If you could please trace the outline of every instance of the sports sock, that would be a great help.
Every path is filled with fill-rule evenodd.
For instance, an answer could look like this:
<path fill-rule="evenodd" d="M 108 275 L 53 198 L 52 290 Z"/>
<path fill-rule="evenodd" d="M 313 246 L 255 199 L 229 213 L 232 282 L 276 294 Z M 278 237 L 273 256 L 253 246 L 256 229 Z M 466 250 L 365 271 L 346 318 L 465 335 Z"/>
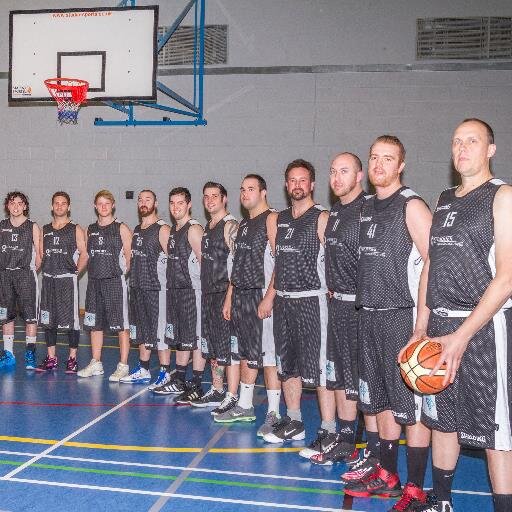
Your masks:
<path fill-rule="evenodd" d="M 398 454 L 399 440 L 389 440 L 381 439 L 380 450 L 380 461 L 382 468 L 394 474 L 398 473 L 397 472 L 397 464 Z"/>
<path fill-rule="evenodd" d="M 183 381 L 185 381 L 186 375 L 187 366 L 185 365 L 180 365 L 176 364 L 176 377 Z"/>
<path fill-rule="evenodd" d="M 512 509 L 512 494 L 494 494 L 493 492 L 494 510 L 496 512 L 510 512 Z"/>
<path fill-rule="evenodd" d="M 26 350 L 34 352 L 36 349 L 36 336 L 26 336 Z"/>
<path fill-rule="evenodd" d="M 4 349 L 12 353 L 14 353 L 13 351 L 14 335 L 3 335 Z"/>
<path fill-rule="evenodd" d="M 139 363 L 141 367 L 149 371 L 150 363 L 150 361 L 143 361 L 139 359 Z"/>
<path fill-rule="evenodd" d="M 279 414 L 279 409 L 281 394 L 281 390 L 277 390 L 267 389 L 267 393 L 268 407 L 267 413 L 271 412 L 275 412 L 278 416 Z"/>
<path fill-rule="evenodd" d="M 192 383 L 195 385 L 200 386 L 202 382 L 203 375 L 203 371 L 195 370 L 193 370 Z"/>
<path fill-rule="evenodd" d="M 239 407 L 246 409 L 250 409 L 253 405 L 253 396 L 255 384 L 246 384 L 242 382 L 240 384 L 240 394 L 238 402 Z"/>
<path fill-rule="evenodd" d="M 329 433 L 335 433 L 336 431 L 336 420 L 330 420 L 328 421 L 322 420 L 320 428 L 323 429 L 324 429 Z"/>
<path fill-rule="evenodd" d="M 340 418 L 338 419 L 339 431 L 340 437 L 342 441 L 351 444 L 355 444 L 355 432 L 357 420 L 345 420 Z"/>
<path fill-rule="evenodd" d="M 423 488 L 424 481 L 429 451 L 429 447 L 411 447 L 407 446 L 407 461 L 408 481 L 416 485 L 421 488 Z"/>
<path fill-rule="evenodd" d="M 287 415 L 291 420 L 302 421 L 302 417 L 301 412 L 300 410 L 295 410 L 287 409 Z"/>
<path fill-rule="evenodd" d="M 451 494 L 452 484 L 454 476 L 455 470 L 444 470 L 433 466 L 432 470 L 433 484 L 433 489 L 439 501 L 451 501 Z"/>
<path fill-rule="evenodd" d="M 48 329 L 44 331 L 45 335 L 45 339 L 47 347 L 49 347 L 56 346 L 57 338 L 57 330 L 55 329 Z"/>
<path fill-rule="evenodd" d="M 379 458 L 380 456 L 380 440 L 378 432 L 366 431 L 367 446 L 367 450 L 371 452 L 374 457 Z"/>

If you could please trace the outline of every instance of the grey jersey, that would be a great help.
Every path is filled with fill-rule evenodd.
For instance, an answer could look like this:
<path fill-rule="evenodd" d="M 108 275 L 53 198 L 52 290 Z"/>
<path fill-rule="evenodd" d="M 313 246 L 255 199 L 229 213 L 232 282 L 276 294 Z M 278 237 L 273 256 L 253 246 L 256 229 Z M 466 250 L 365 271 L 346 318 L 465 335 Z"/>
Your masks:
<path fill-rule="evenodd" d="M 131 260 L 130 287 L 150 290 L 166 290 L 166 273 L 167 257 L 160 244 L 159 237 L 160 230 L 165 224 L 164 220 L 158 220 L 143 230 L 139 224 L 135 229 L 133 233 L 131 251 L 132 256 Z"/>
<path fill-rule="evenodd" d="M 200 225 L 196 220 L 191 219 L 178 230 L 175 225 L 171 227 L 170 236 L 168 242 L 167 281 L 167 289 L 192 289 L 201 290 L 200 267 L 200 263 L 191 246 L 188 239 L 189 230 L 192 225 Z"/>
<path fill-rule="evenodd" d="M 452 310 L 471 310 L 475 308 L 496 273 L 493 210 L 494 197 L 504 182 L 498 179 L 491 179 L 462 197 L 456 197 L 454 188 L 446 190 L 440 195 L 434 214 L 430 237 L 429 259 L 430 263 L 427 293 L 427 304 L 430 309 L 441 308 Z"/>
<path fill-rule="evenodd" d="M 35 249 L 33 243 L 33 227 L 34 223 L 27 218 L 21 225 L 16 227 L 12 225 L 9 218 L 0 221 L 0 270 L 27 269 L 35 269 Z"/>
<path fill-rule="evenodd" d="M 76 238 L 76 233 L 77 225 L 70 221 L 66 225 L 59 229 L 55 229 L 50 223 L 43 226 L 43 251 L 41 268 L 42 272 L 53 276 L 67 274 L 73 274 L 77 273 L 77 263 L 79 255 Z"/>
<path fill-rule="evenodd" d="M 357 306 L 380 309 L 415 307 L 416 306 L 419 278 L 423 265 L 423 261 L 419 252 L 412 240 L 406 224 L 406 204 L 413 199 L 420 199 L 418 195 L 407 187 L 402 187 L 387 199 L 379 200 L 374 196 L 362 205 L 360 223 L 360 233 L 357 295 L 356 302 Z"/>
<path fill-rule="evenodd" d="M 88 226 L 87 233 L 88 272 L 89 278 L 102 279 L 106 279 L 116 277 L 124 274 L 127 267 L 120 230 L 121 224 L 119 221 L 115 220 L 106 226 L 101 226 L 96 222 Z"/>
<path fill-rule="evenodd" d="M 272 210 L 268 209 L 252 219 L 244 219 L 240 222 L 235 243 L 235 251 L 231 276 L 231 281 L 234 286 L 240 289 L 266 289 L 270 282 L 274 266 L 274 261 L 269 241 L 267 235 L 267 228 L 266 221 Z"/>
<path fill-rule="evenodd" d="M 321 213 L 326 209 L 319 205 L 314 205 L 297 218 L 293 217 L 291 207 L 279 213 L 277 223 L 275 266 L 275 289 L 281 292 L 306 292 L 325 293 L 327 289 L 325 279 L 324 249 L 318 237 L 318 220 Z"/>

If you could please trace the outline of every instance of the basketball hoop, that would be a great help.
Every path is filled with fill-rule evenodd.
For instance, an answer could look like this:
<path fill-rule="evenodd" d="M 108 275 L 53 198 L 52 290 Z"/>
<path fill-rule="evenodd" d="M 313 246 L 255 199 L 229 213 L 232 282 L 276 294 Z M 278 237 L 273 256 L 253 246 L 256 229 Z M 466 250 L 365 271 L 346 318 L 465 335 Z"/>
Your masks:
<path fill-rule="evenodd" d="M 89 83 L 85 80 L 69 78 L 52 78 L 44 81 L 47 88 L 53 98 L 57 103 L 58 109 L 58 120 L 61 124 L 77 124 L 78 112 L 82 104 L 86 102 Z"/>

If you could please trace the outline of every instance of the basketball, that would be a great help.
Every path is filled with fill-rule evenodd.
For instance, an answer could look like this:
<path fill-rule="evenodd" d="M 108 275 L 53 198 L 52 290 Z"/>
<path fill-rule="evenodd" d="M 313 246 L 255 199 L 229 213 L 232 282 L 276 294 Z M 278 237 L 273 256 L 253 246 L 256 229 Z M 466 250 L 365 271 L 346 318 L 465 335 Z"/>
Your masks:
<path fill-rule="evenodd" d="M 444 363 L 441 367 L 434 375 L 430 376 L 430 372 L 437 365 L 442 349 L 441 344 L 431 341 L 427 338 L 423 338 L 409 346 L 402 356 L 400 364 L 400 369 L 402 377 L 407 385 L 414 391 L 424 394 L 434 394 L 439 392 L 446 388 L 442 383 L 446 373 L 446 366 Z"/>

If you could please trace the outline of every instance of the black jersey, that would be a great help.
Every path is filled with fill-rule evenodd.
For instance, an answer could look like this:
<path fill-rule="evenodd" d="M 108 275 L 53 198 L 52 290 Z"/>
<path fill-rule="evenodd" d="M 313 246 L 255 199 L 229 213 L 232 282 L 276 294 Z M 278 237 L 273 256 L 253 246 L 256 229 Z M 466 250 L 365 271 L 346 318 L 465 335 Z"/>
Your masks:
<path fill-rule="evenodd" d="M 190 226 L 199 224 L 196 220 L 191 219 L 178 230 L 175 225 L 171 227 L 170 236 L 168 242 L 167 277 L 167 289 L 192 289 L 201 290 L 200 267 L 199 260 L 192 249 L 188 239 L 188 235 Z"/>
<path fill-rule="evenodd" d="M 77 225 L 70 221 L 66 225 L 59 229 L 55 229 L 50 223 L 43 226 L 43 249 L 41 269 L 43 273 L 52 276 L 77 273 L 77 262 L 79 257 L 79 253 L 77 248 L 76 233 Z"/>
<path fill-rule="evenodd" d="M 201 245 L 202 256 L 201 271 L 201 288 L 203 292 L 208 293 L 224 292 L 227 289 L 232 266 L 232 255 L 230 249 L 225 242 L 224 233 L 224 229 L 226 222 L 236 220 L 232 215 L 228 214 L 222 219 L 212 228 L 208 222 L 206 226 Z"/>
<path fill-rule="evenodd" d="M 471 310 L 475 308 L 495 274 L 495 258 L 493 208 L 494 197 L 499 188 L 504 182 L 498 179 L 491 179 L 462 197 L 456 197 L 454 187 L 444 191 L 440 196 L 435 211 L 430 236 L 429 256 L 430 262 L 427 296 L 427 305 L 430 309 L 441 308 L 452 310 Z"/>
<path fill-rule="evenodd" d="M 363 192 L 349 203 L 344 205 L 338 201 L 331 209 L 325 232 L 325 266 L 327 287 L 330 291 L 352 295 L 356 293 L 358 252 L 359 246 L 359 232 L 361 208 L 366 198 Z"/>
<path fill-rule="evenodd" d="M 88 226 L 87 233 L 88 273 L 88 277 L 96 279 L 107 279 L 123 275 L 126 271 L 127 266 L 123 249 L 123 245 L 120 231 L 121 225 L 120 221 L 115 220 L 107 225 L 101 226 L 96 222 Z"/>
<path fill-rule="evenodd" d="M 231 276 L 231 281 L 234 286 L 241 289 L 264 289 L 268 287 L 272 274 L 274 266 L 274 262 L 270 245 L 267 235 L 267 219 L 272 210 L 268 209 L 252 219 L 244 219 L 240 222 L 235 243 L 235 251 Z"/>
<path fill-rule="evenodd" d="M 131 260 L 130 283 L 130 287 L 150 290 L 166 290 L 166 271 L 167 257 L 160 244 L 159 235 L 161 227 L 165 225 L 164 220 L 159 220 L 144 229 L 138 224 L 133 233 L 131 251 Z"/>
<path fill-rule="evenodd" d="M 33 227 L 34 223 L 28 219 L 24 221 L 21 225 L 16 227 L 12 225 L 9 218 L 0 221 L 0 270 L 31 269 L 35 269 L 35 249 L 33 243 Z"/>
<path fill-rule="evenodd" d="M 379 200 L 374 196 L 361 205 L 359 257 L 357 273 L 357 293 L 356 302 L 357 306 L 380 309 L 415 307 L 417 300 L 417 294 L 423 261 L 419 252 L 412 240 L 406 224 L 406 206 L 411 199 L 420 199 L 418 195 L 407 187 L 402 187 L 387 199 Z"/>
<path fill-rule="evenodd" d="M 318 237 L 318 220 L 321 213 L 326 209 L 319 205 L 314 205 L 297 218 L 293 217 L 291 207 L 278 213 L 276 240 L 275 271 L 275 289 L 281 292 L 306 292 L 325 293 L 327 289 L 325 281 L 325 272 L 324 249 Z"/>

